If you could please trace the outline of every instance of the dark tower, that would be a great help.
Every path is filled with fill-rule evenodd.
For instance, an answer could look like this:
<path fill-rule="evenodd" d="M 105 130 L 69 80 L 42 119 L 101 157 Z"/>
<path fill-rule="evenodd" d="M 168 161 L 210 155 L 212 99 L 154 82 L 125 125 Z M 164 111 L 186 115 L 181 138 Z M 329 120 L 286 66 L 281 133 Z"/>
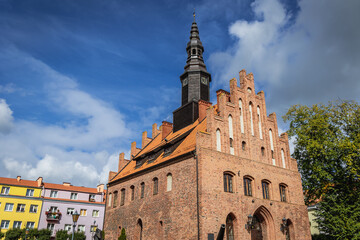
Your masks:
<path fill-rule="evenodd" d="M 211 75 L 207 72 L 203 57 L 204 48 L 200 40 L 198 27 L 195 21 L 195 13 L 194 15 L 194 21 L 192 24 L 190 34 L 190 40 L 187 45 L 186 50 L 188 55 L 185 67 L 184 68 L 184 73 L 180 77 L 182 88 L 182 95 L 181 107 L 173 112 L 174 132 L 193 123 L 198 117 L 198 100 L 209 101 L 210 97 L 209 91 L 211 79 Z"/>

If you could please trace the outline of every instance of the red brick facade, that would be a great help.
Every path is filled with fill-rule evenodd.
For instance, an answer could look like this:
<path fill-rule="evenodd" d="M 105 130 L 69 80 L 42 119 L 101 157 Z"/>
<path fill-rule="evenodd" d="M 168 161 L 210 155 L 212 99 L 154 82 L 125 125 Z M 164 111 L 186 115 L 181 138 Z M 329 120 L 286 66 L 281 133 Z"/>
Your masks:
<path fill-rule="evenodd" d="M 297 169 L 296 159 L 291 159 L 287 135 L 282 133 L 279 137 L 276 117 L 274 113 L 267 116 L 264 92 L 255 93 L 253 74 L 241 70 L 240 75 L 240 88 L 236 79 L 230 80 L 230 93 L 222 90 L 218 91 L 217 104 L 213 106 L 203 101 L 199 101 L 199 113 L 201 122 L 195 124 L 204 125 L 203 130 L 196 130 L 192 139 L 190 134 L 182 143 L 194 141 L 193 147 L 183 147 L 182 153 L 165 161 L 159 160 L 162 155 L 146 167 L 146 162 L 140 171 L 128 164 L 124 168 L 124 160 L 122 155 L 118 175 L 112 172 L 108 187 L 108 194 L 112 194 L 111 203 L 106 205 L 105 227 L 106 239 L 118 239 L 121 226 L 126 229 L 128 239 L 133 240 L 139 239 L 146 240 L 169 239 L 216 239 L 222 223 L 226 225 L 226 229 L 224 239 L 264 239 L 268 240 L 285 239 L 288 233 L 290 239 L 311 240 L 310 229 L 306 206 L 304 205 L 300 175 Z M 251 180 L 251 196 L 245 196 L 244 187 L 244 176 Z M 155 136 L 160 133 L 164 139 L 168 133 L 162 134 L 155 126 L 152 140 L 147 141 L 148 146 L 155 145 Z M 135 161 L 138 154 L 146 155 L 146 151 L 139 150 L 134 143 L 132 148 Z M 257 220 L 252 228 L 245 228 L 250 214 Z M 231 189 L 228 183 L 226 192 L 224 184 L 224 173 L 231 175 Z M 269 199 L 264 199 L 262 181 L 267 184 Z M 279 185 L 285 186 L 285 201 L 281 201 Z M 154 178 L 158 179 L 158 193 L 154 196 Z M 169 172 L 172 177 L 171 190 L 167 189 Z M 124 205 L 121 206 L 121 190 L 125 191 Z M 141 198 L 141 183 L 145 184 L 144 198 Z M 287 226 L 281 231 L 281 225 L 285 217 Z M 118 195 L 115 205 L 113 195 L 116 190 Z M 221 144 L 221 150 L 217 151 L 219 140 Z M 128 172 L 121 176 L 121 170 Z M 134 191 L 134 198 L 132 201 L 132 187 Z M 219 130 L 220 139 L 216 138 Z M 166 123 L 167 132 L 170 125 Z M 204 111 L 204 106 L 210 106 Z M 143 138 L 147 139 L 146 132 Z M 230 147 L 231 140 L 233 148 Z"/>

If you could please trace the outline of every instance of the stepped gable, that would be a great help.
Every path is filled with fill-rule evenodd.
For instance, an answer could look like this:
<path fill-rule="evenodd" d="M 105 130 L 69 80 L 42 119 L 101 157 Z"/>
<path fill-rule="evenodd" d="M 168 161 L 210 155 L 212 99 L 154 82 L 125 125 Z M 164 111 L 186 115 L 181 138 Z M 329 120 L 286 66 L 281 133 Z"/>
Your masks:
<path fill-rule="evenodd" d="M 176 132 L 172 132 L 165 138 L 161 140 L 161 134 L 159 134 L 143 149 L 113 178 L 109 182 L 109 184 L 113 183 L 120 179 L 142 171 L 178 157 L 191 152 L 195 150 L 196 140 L 196 136 L 197 132 L 202 131 L 206 131 L 206 118 L 202 122 L 196 121 L 192 124 Z M 176 147 L 167 156 L 164 149 L 171 145 Z M 142 160 L 140 159 L 145 159 L 141 166 L 137 166 L 137 162 Z M 147 157 L 153 155 L 151 154 L 155 154 L 156 158 L 152 159 L 151 158 L 147 159 Z M 157 156 L 156 152 L 161 152 Z M 177 143 L 179 144 L 177 147 Z"/>

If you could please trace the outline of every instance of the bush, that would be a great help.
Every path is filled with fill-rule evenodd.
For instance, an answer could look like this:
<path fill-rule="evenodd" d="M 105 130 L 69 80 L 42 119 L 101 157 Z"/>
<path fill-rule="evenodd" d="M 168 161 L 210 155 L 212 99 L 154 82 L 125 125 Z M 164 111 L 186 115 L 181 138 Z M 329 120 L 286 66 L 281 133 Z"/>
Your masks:
<path fill-rule="evenodd" d="M 74 240 L 86 240 L 86 236 L 85 236 L 84 232 L 80 231 L 76 232 L 75 232 L 74 236 Z"/>
<path fill-rule="evenodd" d="M 67 240 L 68 238 L 71 239 L 71 234 L 67 233 L 69 232 L 65 230 L 58 230 L 56 233 L 55 239 L 58 240 Z"/>
<path fill-rule="evenodd" d="M 335 239 L 329 236 L 330 235 L 320 234 L 315 234 L 313 235 L 312 236 L 312 240 L 330 240 Z"/>
<path fill-rule="evenodd" d="M 6 233 L 5 238 L 5 240 L 17 240 L 23 237 L 24 234 L 25 236 L 25 231 L 24 229 L 14 228 L 13 229 L 9 229 Z"/>
<path fill-rule="evenodd" d="M 38 231 L 38 236 L 37 240 L 49 240 L 51 237 L 51 231 L 47 229 L 42 229 Z"/>
<path fill-rule="evenodd" d="M 126 229 L 122 228 L 121 233 L 118 239 L 119 240 L 126 240 L 126 235 L 125 230 Z"/>

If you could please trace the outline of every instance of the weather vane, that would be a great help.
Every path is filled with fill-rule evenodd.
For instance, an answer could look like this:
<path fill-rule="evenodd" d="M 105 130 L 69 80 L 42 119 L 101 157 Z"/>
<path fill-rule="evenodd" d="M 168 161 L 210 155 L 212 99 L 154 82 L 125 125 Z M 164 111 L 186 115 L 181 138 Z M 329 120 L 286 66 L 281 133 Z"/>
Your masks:
<path fill-rule="evenodd" d="M 195 7 L 194 9 L 193 15 L 194 19 L 194 23 L 195 21 Z"/>

